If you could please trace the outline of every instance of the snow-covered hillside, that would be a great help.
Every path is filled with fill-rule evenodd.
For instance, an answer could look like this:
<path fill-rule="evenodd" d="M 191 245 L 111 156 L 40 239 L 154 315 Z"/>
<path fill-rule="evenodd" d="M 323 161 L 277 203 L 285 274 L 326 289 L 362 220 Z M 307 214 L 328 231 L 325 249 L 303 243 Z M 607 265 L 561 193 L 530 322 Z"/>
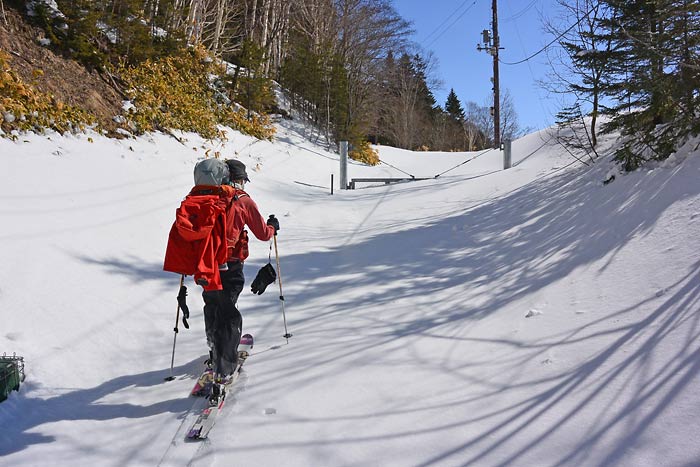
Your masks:
<path fill-rule="evenodd" d="M 0 351 L 26 357 L 27 381 L 0 406 L 0 465 L 17 466 L 71 466 L 239 465 L 272 466 L 554 465 L 683 466 L 700 465 L 700 153 L 690 144 L 665 164 L 624 175 L 603 186 L 612 166 L 606 155 L 592 167 L 577 163 L 544 131 L 514 141 L 513 168 L 503 171 L 500 153 L 417 153 L 378 146 L 383 164 L 373 168 L 351 162 L 348 177 L 430 177 L 426 180 L 394 184 L 358 184 L 358 190 L 330 190 L 330 175 L 338 182 L 338 157 L 302 139 L 300 128 L 287 121 L 272 144 L 230 132 L 228 142 L 213 144 L 188 134 L 184 144 L 164 135 L 112 141 L 98 136 L 22 136 L 18 141 L 0 140 Z M 193 400 L 186 397 L 206 355 L 199 288 L 189 281 L 190 330 L 179 327 L 173 381 L 168 383 L 179 277 L 162 271 L 163 253 L 175 209 L 191 186 L 193 165 L 209 151 L 246 162 L 252 181 L 247 188 L 265 215 L 275 213 L 282 223 L 278 241 L 290 341 L 285 340 L 278 290 L 272 285 L 262 297 L 245 290 L 239 302 L 245 330 L 257 336 L 254 352 L 208 442 L 184 443 Z M 268 260 L 270 244 L 253 241 L 245 271 L 249 281 Z"/>

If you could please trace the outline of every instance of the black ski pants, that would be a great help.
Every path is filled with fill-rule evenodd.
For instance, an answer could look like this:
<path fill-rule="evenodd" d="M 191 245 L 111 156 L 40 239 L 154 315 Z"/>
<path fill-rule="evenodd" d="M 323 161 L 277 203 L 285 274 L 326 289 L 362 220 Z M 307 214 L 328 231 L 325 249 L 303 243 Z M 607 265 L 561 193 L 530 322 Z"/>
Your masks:
<path fill-rule="evenodd" d="M 240 342 L 242 327 L 242 316 L 236 306 L 238 298 L 244 286 L 243 262 L 238 261 L 227 262 L 228 270 L 219 272 L 224 290 L 203 291 L 205 328 L 207 342 L 212 352 L 213 368 L 218 374 L 225 375 L 231 374 L 236 367 L 238 359 L 238 346 Z"/>

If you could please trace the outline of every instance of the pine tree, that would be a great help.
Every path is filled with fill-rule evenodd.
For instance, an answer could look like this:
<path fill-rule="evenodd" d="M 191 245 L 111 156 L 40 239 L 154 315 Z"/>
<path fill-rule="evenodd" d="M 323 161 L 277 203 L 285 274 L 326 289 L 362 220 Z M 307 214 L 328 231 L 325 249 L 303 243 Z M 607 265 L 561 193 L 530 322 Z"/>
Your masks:
<path fill-rule="evenodd" d="M 612 40 L 610 84 L 605 92 L 617 103 L 609 111 L 613 121 L 605 128 L 609 130 L 618 129 L 628 140 L 616 153 L 616 159 L 628 170 L 633 170 L 649 159 L 663 160 L 674 152 L 679 142 L 683 143 L 689 136 L 698 134 L 698 73 L 700 33 L 700 9 L 697 2 L 686 0 L 629 1 L 616 0 L 606 2 L 611 8 L 611 15 L 601 22 L 608 30 Z"/>
<path fill-rule="evenodd" d="M 451 88 L 450 92 L 447 97 L 445 105 L 445 111 L 456 121 L 461 124 L 465 121 L 465 113 L 463 108 L 453 88 Z"/>
<path fill-rule="evenodd" d="M 597 122 L 602 109 L 601 100 L 606 86 L 612 43 L 611 36 L 601 23 L 601 18 L 605 18 L 609 13 L 608 8 L 595 0 L 579 0 L 575 2 L 568 0 L 557 0 L 563 11 L 562 17 L 548 24 L 546 28 L 552 34 L 560 38 L 559 43 L 562 53 L 553 52 L 549 58 L 552 64 L 554 80 L 548 84 L 548 90 L 567 97 L 568 102 L 557 115 L 557 123 L 561 126 L 571 128 L 571 137 L 562 138 L 564 142 L 577 148 L 587 149 L 594 148 L 597 144 Z M 563 30 L 562 24 L 575 26 L 568 32 Z M 589 124 L 585 122 L 584 115 L 590 116 Z M 587 137 L 583 140 L 581 133 L 585 133 Z"/>
<path fill-rule="evenodd" d="M 435 116 L 441 112 L 429 87 L 426 78 L 427 66 L 425 60 L 419 55 L 411 55 L 404 53 L 396 61 L 391 54 L 384 62 L 382 103 L 379 120 L 382 124 L 380 131 L 382 137 L 398 147 L 412 149 L 429 144 Z"/>
<path fill-rule="evenodd" d="M 264 57 L 263 49 L 251 41 L 245 41 L 243 44 L 239 53 L 235 58 L 235 63 L 237 67 L 233 84 L 235 100 L 243 105 L 248 110 L 248 117 L 250 120 L 253 111 L 260 112 L 267 110 L 273 105 L 274 98 L 271 92 L 271 85 L 270 81 L 262 72 Z"/>

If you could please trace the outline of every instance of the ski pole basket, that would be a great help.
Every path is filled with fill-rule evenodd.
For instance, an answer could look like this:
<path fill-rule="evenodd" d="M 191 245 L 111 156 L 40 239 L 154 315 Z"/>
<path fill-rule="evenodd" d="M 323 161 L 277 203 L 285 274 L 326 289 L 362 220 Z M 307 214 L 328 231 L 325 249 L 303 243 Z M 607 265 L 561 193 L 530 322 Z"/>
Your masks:
<path fill-rule="evenodd" d="M 12 390 L 19 391 L 20 383 L 24 381 L 25 377 L 24 358 L 16 355 L 9 356 L 3 353 L 0 357 L 0 402 L 4 401 Z"/>

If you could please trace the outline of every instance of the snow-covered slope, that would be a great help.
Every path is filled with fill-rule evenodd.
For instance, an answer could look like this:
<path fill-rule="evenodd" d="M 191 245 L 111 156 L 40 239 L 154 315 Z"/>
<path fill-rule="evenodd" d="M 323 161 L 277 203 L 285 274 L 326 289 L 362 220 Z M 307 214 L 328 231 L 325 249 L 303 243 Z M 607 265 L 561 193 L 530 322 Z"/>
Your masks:
<path fill-rule="evenodd" d="M 686 466 L 700 464 L 700 250 L 700 153 L 690 144 L 664 165 L 622 176 L 603 186 L 612 166 L 606 158 L 589 167 L 574 161 L 544 130 L 514 142 L 514 167 L 503 171 L 500 153 L 417 153 L 379 146 L 382 164 L 374 168 L 351 162 L 349 177 L 425 177 L 429 180 L 392 184 L 358 184 L 358 189 L 329 191 L 331 173 L 338 183 L 338 157 L 304 140 L 293 123 L 284 123 L 274 144 L 230 132 L 228 142 L 211 143 L 187 134 L 184 145 L 163 134 L 118 141 L 92 136 L 26 136 L 15 142 L 0 139 L 0 350 L 25 356 L 28 380 L 0 406 L 0 465 L 104 466 L 199 465 L 313 466 L 392 465 L 569 465 Z M 206 354 L 199 288 L 190 282 L 191 330 L 179 329 L 173 382 L 162 381 L 170 372 L 178 277 L 162 271 L 162 259 L 175 208 L 190 188 L 193 166 L 207 151 L 241 159 L 251 169 L 248 190 L 264 214 L 275 213 L 282 223 L 278 241 L 288 324 L 293 337 L 285 341 L 278 290 L 272 286 L 262 297 L 244 291 L 239 302 L 246 331 L 256 335 L 255 352 L 208 443 L 185 443 L 182 436 L 192 402 L 186 396 Z M 271 245 L 254 241 L 245 271 L 249 281 L 269 258 Z"/>

